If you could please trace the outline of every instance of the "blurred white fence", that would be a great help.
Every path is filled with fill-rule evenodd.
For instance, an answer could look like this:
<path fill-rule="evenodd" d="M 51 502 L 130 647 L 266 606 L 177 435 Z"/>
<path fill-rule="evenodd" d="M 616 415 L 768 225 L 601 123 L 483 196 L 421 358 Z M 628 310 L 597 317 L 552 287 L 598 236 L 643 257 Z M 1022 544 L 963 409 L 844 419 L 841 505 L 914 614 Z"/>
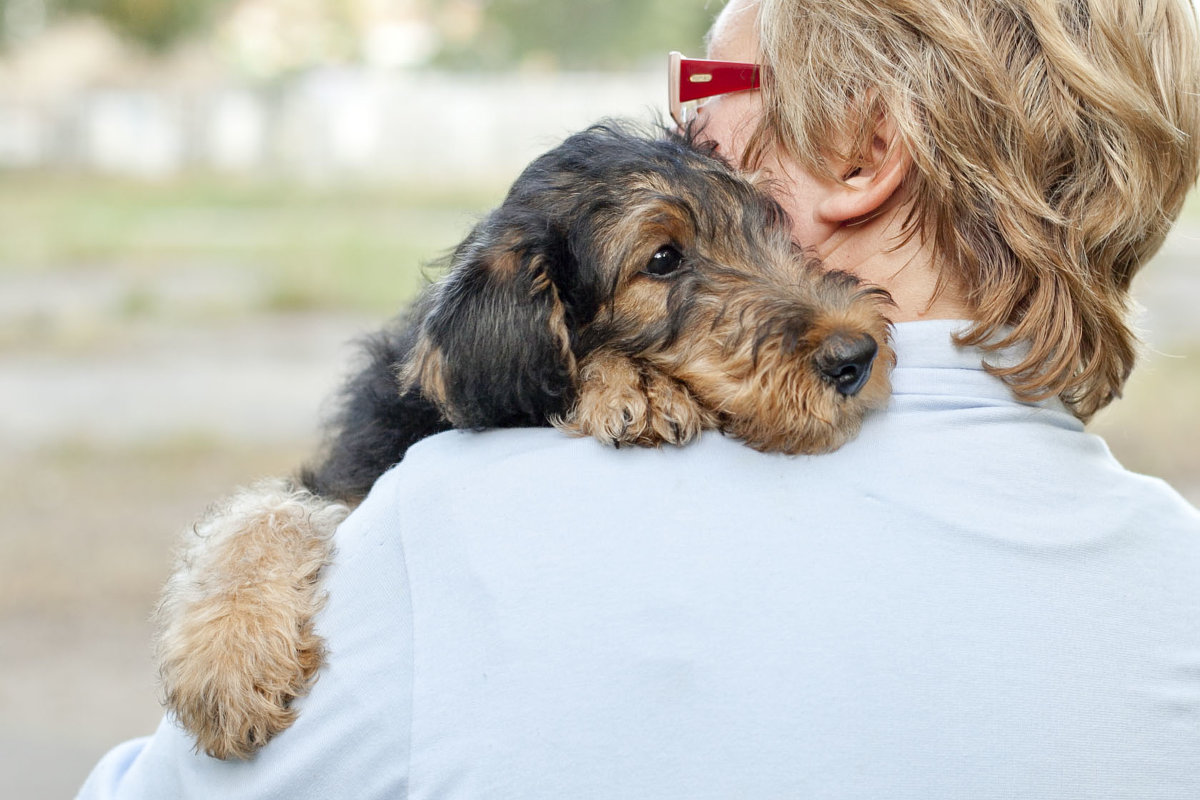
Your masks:
<path fill-rule="evenodd" d="M 311 180 L 362 179 L 467 179 L 511 176 L 526 162 L 570 132 L 608 115 L 650 122 L 659 114 L 666 94 L 663 75 L 647 74 L 454 75 L 437 73 L 402 73 L 342 68 L 317 70 L 270 88 L 219 86 L 205 89 L 93 88 L 51 101 L 0 91 L 0 168 L 72 168 L 155 178 L 194 168 L 293 176 Z"/>

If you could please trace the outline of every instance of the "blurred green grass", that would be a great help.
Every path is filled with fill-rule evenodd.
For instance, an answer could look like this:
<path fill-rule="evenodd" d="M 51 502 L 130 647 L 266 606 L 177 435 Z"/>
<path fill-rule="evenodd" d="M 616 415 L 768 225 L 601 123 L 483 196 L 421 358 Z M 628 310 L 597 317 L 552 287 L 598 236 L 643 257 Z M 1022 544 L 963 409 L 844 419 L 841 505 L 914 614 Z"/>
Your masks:
<path fill-rule="evenodd" d="M 262 310 L 348 310 L 389 313 L 417 291 L 430 264 L 462 238 L 479 215 L 502 198 L 500 186 L 388 185 L 317 186 L 201 175 L 151 182 L 82 175 L 0 172 L 0 274 L 41 273 L 64 269 L 103 270 L 153 279 L 175 270 L 217 264 L 252 273 L 268 287 L 259 300 Z M 134 315 L 154 306 L 151 295 L 134 292 L 127 300 L 124 310 Z"/>

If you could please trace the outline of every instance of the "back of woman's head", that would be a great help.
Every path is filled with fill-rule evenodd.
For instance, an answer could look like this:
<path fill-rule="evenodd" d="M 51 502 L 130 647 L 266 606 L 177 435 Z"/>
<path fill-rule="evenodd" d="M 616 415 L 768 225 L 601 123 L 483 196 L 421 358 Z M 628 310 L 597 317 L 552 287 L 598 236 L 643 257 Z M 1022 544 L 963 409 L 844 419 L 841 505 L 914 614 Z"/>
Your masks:
<path fill-rule="evenodd" d="M 780 147 L 811 172 L 831 177 L 828 162 L 850 162 L 867 152 L 881 116 L 889 116 L 914 164 L 904 187 L 912 202 L 907 230 L 931 243 L 944 286 L 958 286 L 973 309 L 976 323 L 963 341 L 993 347 L 1025 343 L 1029 355 L 1013 368 L 998 370 L 1024 399 L 1058 395 L 1085 420 L 1119 393 L 1135 359 L 1135 340 L 1125 320 L 1130 280 L 1162 242 L 1196 176 L 1200 145 L 1200 73 L 1193 10 L 1188 0 L 760 0 L 760 60 L 769 67 L 764 87 L 765 116 L 750 148 Z"/>

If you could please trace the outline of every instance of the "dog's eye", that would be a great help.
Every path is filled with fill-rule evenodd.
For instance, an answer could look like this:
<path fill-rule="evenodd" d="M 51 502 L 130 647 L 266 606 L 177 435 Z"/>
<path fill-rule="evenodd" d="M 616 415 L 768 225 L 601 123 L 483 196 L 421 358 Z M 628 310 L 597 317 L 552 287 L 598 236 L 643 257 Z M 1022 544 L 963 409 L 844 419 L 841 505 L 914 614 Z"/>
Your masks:
<path fill-rule="evenodd" d="M 645 274 L 655 277 L 665 277 L 677 271 L 683 263 L 683 256 L 677 248 L 671 245 L 666 245 L 657 250 L 643 269 Z"/>

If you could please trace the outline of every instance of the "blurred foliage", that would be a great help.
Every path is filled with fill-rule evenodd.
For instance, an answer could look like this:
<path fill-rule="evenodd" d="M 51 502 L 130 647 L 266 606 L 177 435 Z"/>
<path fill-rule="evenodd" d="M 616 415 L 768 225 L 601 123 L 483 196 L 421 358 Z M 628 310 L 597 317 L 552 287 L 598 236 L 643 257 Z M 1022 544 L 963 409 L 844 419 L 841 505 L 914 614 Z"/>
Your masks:
<path fill-rule="evenodd" d="M 643 65 L 637 62 L 675 49 L 696 53 L 713 18 L 724 0 L 491 0 L 480 0 L 481 21 L 475 34 L 465 41 L 456 41 L 452 31 L 443 30 L 444 44 L 435 62 L 453 68 L 497 69 L 515 66 L 574 69 L 627 69 Z M 433 3 L 438 7 L 454 3 Z"/>
<path fill-rule="evenodd" d="M 210 29 L 219 11 L 231 4 L 231 0 L 47 0 L 47 5 L 52 14 L 86 13 L 104 19 L 120 35 L 157 51 L 165 50 L 181 38 Z"/>
<path fill-rule="evenodd" d="M 650 59 L 671 49 L 698 52 L 704 32 L 725 0 L 396 0 L 392 6 L 409 9 L 405 14 L 428 21 L 437 32 L 439 44 L 432 63 L 449 69 L 480 70 L 517 68 L 570 69 L 626 69 L 644 66 Z M 7 39 L 6 22 L 11 17 L 28 18 L 31 13 L 50 22 L 78 12 L 104 19 L 121 36 L 154 51 L 164 51 L 182 39 L 211 32 L 233 10 L 246 5 L 248 0 L 0 0 L 0 47 Z M 296 27 L 296 14 L 321 20 L 322 33 L 333 40 L 350 41 L 361 37 L 375 3 L 352 0 L 252 0 L 260 6 L 276 6 L 278 25 Z"/>

